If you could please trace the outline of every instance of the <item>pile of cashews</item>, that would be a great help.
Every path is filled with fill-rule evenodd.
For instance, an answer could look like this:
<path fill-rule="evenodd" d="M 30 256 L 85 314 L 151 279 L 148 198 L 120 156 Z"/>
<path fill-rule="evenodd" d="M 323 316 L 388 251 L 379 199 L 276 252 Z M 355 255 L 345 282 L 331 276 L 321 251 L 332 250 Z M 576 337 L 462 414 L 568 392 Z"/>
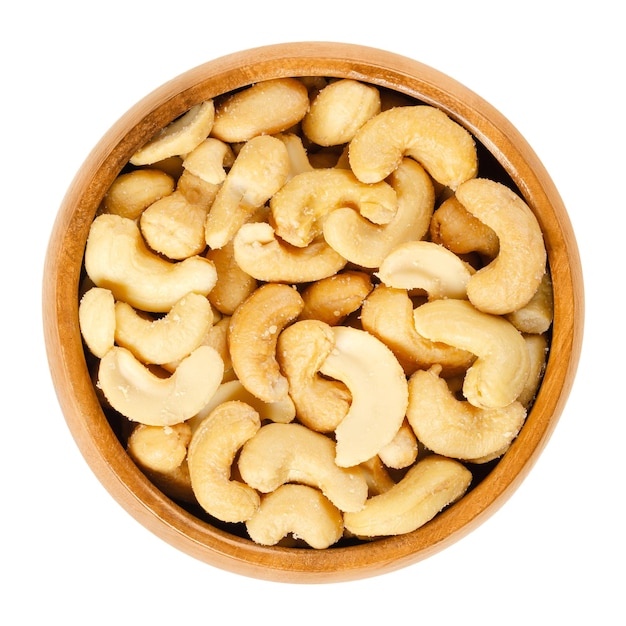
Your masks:
<path fill-rule="evenodd" d="M 498 182 L 479 177 L 476 144 L 468 131 L 436 108 L 357 80 L 310 77 L 267 80 L 193 107 L 140 149 L 109 189 L 92 224 L 86 245 L 79 315 L 82 336 L 96 367 L 96 387 L 105 408 L 126 419 L 128 453 L 154 484 L 172 499 L 200 506 L 214 520 L 243 525 L 254 542 L 326 549 L 344 538 L 364 540 L 414 531 L 463 496 L 473 483 L 472 467 L 502 457 L 519 433 L 540 383 L 547 357 L 552 316 L 552 290 L 542 232 L 533 212 L 515 192 Z"/>

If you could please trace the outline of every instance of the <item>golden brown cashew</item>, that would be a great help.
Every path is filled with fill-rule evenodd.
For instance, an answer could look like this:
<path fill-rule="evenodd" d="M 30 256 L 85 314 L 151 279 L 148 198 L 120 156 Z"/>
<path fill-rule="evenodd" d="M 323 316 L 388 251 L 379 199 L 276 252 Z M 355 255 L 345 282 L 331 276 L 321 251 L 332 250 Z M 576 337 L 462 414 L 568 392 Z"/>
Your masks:
<path fill-rule="evenodd" d="M 294 288 L 280 284 L 267 284 L 260 287 L 235 310 L 230 322 L 228 339 L 233 367 L 239 379 L 248 390 L 260 399 L 270 403 L 285 399 L 288 394 L 288 381 L 282 373 L 276 360 L 276 345 L 278 337 L 284 327 L 296 319 L 301 312 L 303 304 L 301 296 Z"/>
<path fill-rule="evenodd" d="M 92 223 L 85 250 L 85 270 L 96 286 L 109 289 L 117 300 L 121 300 L 140 310 L 151 312 L 167 312 L 181 298 L 192 291 L 206 296 L 215 284 L 217 277 L 215 268 L 210 261 L 198 256 L 191 257 L 180 262 L 168 262 L 147 249 L 135 221 L 115 215 L 101 214 Z"/>
<path fill-rule="evenodd" d="M 285 424 L 271 423 L 262 427 L 242 448 L 238 463 L 239 470 L 242 478 L 247 484 L 263 493 L 268 493 L 277 489 L 280 485 L 291 482 L 301 483 L 318 488 L 340 511 L 357 511 L 362 508 L 367 497 L 368 485 L 360 468 L 340 468 L 335 463 L 335 443 L 328 437 L 296 423 Z"/>
<path fill-rule="evenodd" d="M 439 341 L 471 352 L 478 357 L 466 374 L 463 386 L 463 393 L 469 402 L 478 408 L 502 408 L 516 400 L 520 394 L 529 376 L 530 365 L 528 350 L 521 334 L 506 319 L 479 311 L 468 301 L 448 299 L 431 301 L 416 308 L 414 312 L 414 321 L 417 332 L 433 341 Z"/>
<path fill-rule="evenodd" d="M 183 163 L 185 170 L 200 178 L 209 184 L 218 185 L 224 182 L 226 175 L 225 168 L 229 168 L 233 165 L 235 158 L 232 148 L 227 144 L 217 139 L 209 137 L 199 144 L 195 149 L 185 156 Z"/>
<path fill-rule="evenodd" d="M 190 443 L 188 453 L 188 464 L 192 488 L 199 503 L 206 512 L 220 520 L 227 522 L 241 522 L 250 518 L 258 508 L 260 501 L 258 493 L 245 483 L 231 479 L 231 469 L 236 455 L 240 448 L 260 430 L 260 418 L 253 408 L 241 402 L 232 401 L 221 404 L 197 426 Z"/>
<path fill-rule="evenodd" d="M 96 357 L 100 358 L 114 346 L 116 325 L 115 302 L 113 295 L 109 290 L 96 287 L 91 287 L 82 297 L 79 304 L 79 324 L 82 336 L 87 347 Z"/>
<path fill-rule="evenodd" d="M 477 155 L 474 140 L 468 132 L 439 109 L 425 105 L 391 108 L 372 118 L 359 129 L 350 143 L 350 164 L 358 179 L 367 183 L 373 183 L 384 179 L 397 168 L 403 156 L 409 156 L 420 162 L 432 177 L 441 184 L 454 189 L 464 181 L 474 177 L 477 171 Z"/>
<path fill-rule="evenodd" d="M 547 256 L 540 225 L 529 207 L 518 195 L 502 184 L 486 179 L 474 179 L 463 184 L 456 191 L 456 196 L 466 209 L 495 232 L 499 239 L 499 253 L 493 261 L 472 276 L 467 288 L 468 298 L 477 309 L 494 314 L 506 314 L 519 309 L 528 303 L 539 286 L 545 272 Z"/>

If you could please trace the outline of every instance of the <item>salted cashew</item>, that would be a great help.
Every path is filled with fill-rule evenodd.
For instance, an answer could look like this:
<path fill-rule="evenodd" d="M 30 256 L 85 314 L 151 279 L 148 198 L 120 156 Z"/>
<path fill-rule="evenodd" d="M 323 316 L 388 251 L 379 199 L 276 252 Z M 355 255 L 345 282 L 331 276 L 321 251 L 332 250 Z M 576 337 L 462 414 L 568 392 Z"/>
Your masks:
<path fill-rule="evenodd" d="M 350 170 L 335 168 L 326 168 L 303 172 L 293 177 L 279 190 L 270 199 L 272 222 L 277 235 L 292 245 L 303 247 L 322 234 L 323 222 L 325 217 L 334 210 L 343 207 L 349 207 L 357 211 L 371 222 L 378 224 L 387 224 L 394 216 L 397 209 L 397 196 L 395 191 L 385 180 L 372 184 L 365 184 L 359 181 Z"/>
<path fill-rule="evenodd" d="M 405 419 L 392 441 L 385 446 L 379 451 L 378 456 L 386 467 L 396 469 L 403 469 L 408 467 L 416 461 L 418 454 L 418 444 L 415 434 L 407 420 Z"/>
<path fill-rule="evenodd" d="M 307 485 L 293 484 L 284 484 L 262 498 L 260 506 L 253 516 L 246 521 L 246 529 L 251 539 L 257 544 L 271 546 L 278 544 L 283 538 L 289 535 L 301 540 L 314 549 L 325 549 L 337 542 L 343 536 L 343 515 L 319 490 Z"/>
<path fill-rule="evenodd" d="M 210 303 L 205 296 L 191 292 L 176 302 L 167 314 L 157 319 L 143 315 L 128 304 L 120 301 L 115 304 L 115 340 L 118 345 L 127 348 L 141 361 L 146 364 L 162 364 L 182 359 L 199 347 L 213 323 L 213 314 Z"/>
<path fill-rule="evenodd" d="M 289 389 L 288 381 L 281 372 L 276 359 L 276 345 L 279 334 L 287 325 L 295 320 L 301 312 L 303 304 L 301 296 L 294 288 L 281 284 L 270 283 L 260 287 L 240 305 L 231 317 L 228 338 L 232 364 L 238 378 L 247 389 L 260 399 L 269 402 L 281 401 L 287 397 Z"/>
<path fill-rule="evenodd" d="M 97 384 L 108 402 L 114 409 L 132 421 L 154 426 L 171 426 L 185 421 L 193 416 L 205 406 L 220 384 L 223 372 L 223 361 L 217 352 L 207 346 L 201 346 L 195 350 L 181 362 L 175 372 L 168 377 L 162 378 L 154 374 L 127 349 L 116 346 L 108 351 L 100 361 Z"/>
<path fill-rule="evenodd" d="M 433 342 L 416 332 L 413 315 L 414 306 L 406 290 L 392 288 L 380 283 L 366 299 L 361 310 L 361 321 L 363 328 L 378 338 L 390 348 L 408 375 L 419 368 L 425 369 L 436 363 L 442 364 L 444 378 L 454 376 L 465 372 L 475 359 L 473 353 L 439 342 Z"/>
<path fill-rule="evenodd" d="M 103 208 L 105 212 L 122 216 L 131 219 L 137 219 L 146 208 L 158 200 L 172 193 L 175 188 L 175 182 L 172 176 L 160 170 L 154 169 L 140 169 L 121 174 L 115 179 L 105 194 L 103 202 Z"/>
<path fill-rule="evenodd" d="M 403 156 L 409 156 L 418 161 L 434 179 L 443 185 L 455 189 L 463 182 L 474 177 L 477 172 L 477 155 L 475 143 L 470 133 L 440 110 L 428 105 L 416 105 L 389 109 L 372 118 L 359 129 L 350 143 L 350 165 L 358 179 L 367 183 L 373 183 L 385 179 L 399 164 Z"/>
<path fill-rule="evenodd" d="M 358 511 L 363 507 L 368 493 L 368 487 L 364 476 L 359 468 L 342 468 L 335 465 L 335 444 L 331 438 L 311 430 L 296 422 L 288 424 L 270 423 L 265 425 L 250 439 L 242 447 L 238 462 L 238 466 L 241 477 L 247 484 L 263 493 L 270 493 L 283 484 L 293 482 L 304 484 L 318 488 L 340 511 Z"/>
<path fill-rule="evenodd" d="M 210 261 L 199 256 L 193 256 L 179 262 L 168 262 L 148 249 L 136 224 L 133 220 L 115 215 L 101 214 L 93 221 L 87 241 L 84 261 L 86 272 L 96 286 L 109 289 L 117 300 L 121 300 L 140 310 L 151 312 L 167 312 L 181 298 L 192 291 L 206 296 L 215 284 L 217 277 L 215 268 Z"/>
<path fill-rule="evenodd" d="M 226 143 L 212 137 L 208 137 L 195 148 L 190 153 L 186 154 L 182 164 L 185 170 L 197 176 L 206 182 L 214 185 L 218 185 L 224 182 L 227 174 L 225 168 L 229 168 L 233 165 L 235 158 L 232 148 Z"/>
<path fill-rule="evenodd" d="M 412 466 L 401 480 L 387 491 L 369 499 L 361 511 L 344 513 L 344 527 L 354 535 L 360 537 L 373 537 L 397 535 L 411 532 L 424 525 L 447 506 L 461 498 L 470 486 L 472 479 L 472 473 L 458 461 L 436 455 L 429 455 Z"/>
<path fill-rule="evenodd" d="M 245 89 L 228 96 L 217 104 L 214 123 L 212 128 L 211 135 L 225 142 L 243 142 L 260 135 L 269 135 L 283 132 L 302 120 L 309 106 L 309 100 L 307 88 L 300 80 L 288 77 L 269 80 L 257 83 Z"/>
<path fill-rule="evenodd" d="M 176 191 L 183 195 L 187 202 L 193 205 L 198 205 L 205 210 L 205 218 L 216 197 L 221 185 L 207 182 L 198 176 L 187 170 L 183 170 L 177 182 Z M 202 228 L 204 232 L 204 223 Z"/>
<path fill-rule="evenodd" d="M 382 462 L 379 456 L 375 456 L 370 459 L 360 464 L 359 466 L 365 476 L 368 486 L 368 493 L 370 497 L 376 495 L 386 492 L 395 484 L 389 473 L 388 469 Z"/>
<path fill-rule="evenodd" d="M 234 254 L 236 262 L 243 271 L 260 281 L 287 283 L 308 283 L 332 276 L 345 267 L 347 261 L 327 244 L 322 236 L 303 248 L 291 246 L 278 238 L 270 224 L 263 222 L 245 223 L 234 238 Z"/>
<path fill-rule="evenodd" d="M 215 108 L 212 99 L 194 106 L 187 112 L 160 131 L 145 145 L 130 158 L 130 163 L 137 166 L 152 164 L 170 157 L 189 153 L 209 135 L 213 126 L 215 115 Z"/>
<path fill-rule="evenodd" d="M 206 220 L 205 231 L 206 243 L 212 248 L 220 248 L 230 241 L 242 225 L 251 219 L 254 213 L 282 187 L 289 175 L 289 157 L 284 143 L 275 137 L 263 135 L 248 140 L 239 152 L 214 201 Z"/>
<path fill-rule="evenodd" d="M 192 488 L 199 504 L 206 512 L 220 520 L 227 522 L 241 522 L 250 518 L 258 508 L 260 503 L 259 494 L 247 484 L 231 478 L 232 467 L 236 455 L 242 446 L 258 432 L 261 426 L 258 413 L 251 407 L 240 401 L 231 401 L 221 404 L 198 425 L 193 434 L 188 451 L 187 460 Z"/>
<path fill-rule="evenodd" d="M 299 319 L 312 319 L 319 320 L 333 326 L 342 322 L 346 317 L 359 309 L 373 288 L 372 280 L 369 274 L 361 271 L 350 270 L 333 275 L 315 282 L 305 288 L 302 292 L 304 307 Z"/>
<path fill-rule="evenodd" d="M 523 405 L 516 401 L 500 408 L 478 408 L 464 400 L 457 400 L 449 389 L 445 380 L 439 377 L 437 365 L 428 370 L 418 370 L 409 379 L 409 404 L 407 412 L 407 418 L 418 440 L 431 451 L 441 455 L 462 460 L 473 460 L 485 457 L 493 458 L 493 454 L 507 448 L 519 432 L 526 417 L 526 411 Z"/>
<path fill-rule="evenodd" d="M 546 332 L 551 326 L 553 319 L 553 288 L 550 273 L 546 271 L 537 290 L 528 303 L 521 308 L 506 315 L 506 317 L 520 332 L 524 333 L 541 334 Z"/>
<path fill-rule="evenodd" d="M 528 205 L 515 193 L 503 184 L 486 179 L 474 179 L 463 184 L 456 191 L 456 197 L 471 214 L 491 228 L 499 238 L 499 252 L 495 259 L 474 274 L 468 284 L 467 292 L 469 300 L 479 309 L 488 313 L 503 315 L 519 309 L 527 304 L 537 290 L 545 273 L 547 254 L 540 225 Z"/>
<path fill-rule="evenodd" d="M 517 399 L 524 407 L 529 408 L 533 401 L 537 393 L 541 379 L 544 373 L 549 349 L 549 344 L 548 339 L 545 334 L 523 334 L 528 348 L 530 357 L 530 371 L 528 379 L 524 388 Z"/>
<path fill-rule="evenodd" d="M 313 167 L 310 162 L 308 156 L 307 151 L 303 144 L 302 140 L 296 133 L 280 133 L 274 136 L 283 142 L 287 150 L 290 166 L 290 171 L 288 180 L 301 173 L 313 170 Z"/>
<path fill-rule="evenodd" d="M 529 376 L 530 360 L 527 347 L 522 335 L 504 318 L 479 311 L 469 301 L 448 299 L 432 301 L 417 307 L 414 311 L 414 324 L 418 333 L 432 340 L 446 343 L 473 353 L 477 358 L 467 372 L 464 379 L 463 390 L 465 397 L 470 403 L 479 408 L 502 408 L 515 401 L 520 394 Z"/>
<path fill-rule="evenodd" d="M 379 113 L 381 108 L 380 95 L 376 87 L 351 79 L 342 79 L 330 83 L 318 92 L 312 101 L 309 110 L 302 120 L 302 131 L 310 141 L 321 146 L 327 146 L 343 144 L 349 142 L 357 131 L 365 122 Z"/>
<path fill-rule="evenodd" d="M 390 349 L 377 338 L 366 331 L 350 327 L 331 327 L 335 338 L 334 348 L 321 365 L 320 373 L 345 383 L 351 394 L 352 400 L 348 413 L 335 430 L 337 446 L 336 463 L 342 467 L 350 467 L 365 461 L 375 455 L 394 438 L 404 419 L 408 401 L 408 389 L 404 371 Z M 381 389 L 385 390 L 384 394 L 379 393 Z"/>
<path fill-rule="evenodd" d="M 114 346 L 116 325 L 115 306 L 115 300 L 110 290 L 96 287 L 91 287 L 82 297 L 79 303 L 79 325 L 84 342 L 91 353 L 100 358 Z"/>
<path fill-rule="evenodd" d="M 455 254 L 441 245 L 428 241 L 421 240 L 405 242 L 395 247 L 384 259 L 375 275 L 386 285 L 390 287 L 409 290 L 420 289 L 426 292 L 429 300 L 444 298 L 466 298 L 467 285 L 471 275 L 471 268 Z"/>
<path fill-rule="evenodd" d="M 289 384 L 289 394 L 295 405 L 299 421 L 313 430 L 321 432 L 329 432 L 334 431 L 347 413 L 351 402 L 351 394 L 343 383 L 322 377 L 319 372 L 322 363 L 334 348 L 335 338 L 330 326 L 319 320 L 300 320 L 283 330 L 278 339 L 276 353 L 278 363 Z"/>
<path fill-rule="evenodd" d="M 396 213 L 390 222 L 384 225 L 373 224 L 350 208 L 339 208 L 326 216 L 323 226 L 323 233 L 326 240 L 337 252 L 356 265 L 367 268 L 378 268 L 386 255 L 396 246 L 406 241 L 419 240 L 426 234 L 433 211 L 435 199 L 433 183 L 425 170 L 415 161 L 405 158 L 388 178 L 388 182 L 396 192 L 398 204 Z"/>

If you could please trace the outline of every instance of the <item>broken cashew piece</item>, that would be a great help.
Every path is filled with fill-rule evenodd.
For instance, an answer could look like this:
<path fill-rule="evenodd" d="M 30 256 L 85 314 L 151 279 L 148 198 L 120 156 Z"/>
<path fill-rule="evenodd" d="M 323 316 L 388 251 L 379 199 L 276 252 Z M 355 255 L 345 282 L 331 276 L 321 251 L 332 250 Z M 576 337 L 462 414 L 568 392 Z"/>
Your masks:
<path fill-rule="evenodd" d="M 521 308 L 506 315 L 506 317 L 521 333 L 538 334 L 544 334 L 550 327 L 553 320 L 553 291 L 550 273 L 546 271 L 537 290 L 528 303 Z"/>
<path fill-rule="evenodd" d="M 200 178 L 206 182 L 214 185 L 218 185 L 224 182 L 227 174 L 224 168 L 229 168 L 233 165 L 235 158 L 232 148 L 227 144 L 215 138 L 209 137 L 202 142 L 192 151 L 185 156 L 182 165 L 189 172 Z"/>
<path fill-rule="evenodd" d="M 290 166 L 288 180 L 303 172 L 313 171 L 313 167 L 309 160 L 306 148 L 304 146 L 300 137 L 294 133 L 280 133 L 274 136 L 281 140 L 285 145 L 288 154 Z"/>
<path fill-rule="evenodd" d="M 79 304 L 79 325 L 83 339 L 91 353 L 100 358 L 114 346 L 116 325 L 115 302 L 112 292 L 107 289 L 92 287 L 82 297 Z"/>

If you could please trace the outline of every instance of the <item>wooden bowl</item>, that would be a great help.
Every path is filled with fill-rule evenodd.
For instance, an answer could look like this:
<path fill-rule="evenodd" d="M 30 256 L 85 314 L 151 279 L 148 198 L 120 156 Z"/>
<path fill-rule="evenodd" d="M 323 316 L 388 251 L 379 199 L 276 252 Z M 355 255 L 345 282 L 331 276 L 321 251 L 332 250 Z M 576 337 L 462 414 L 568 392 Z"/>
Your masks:
<path fill-rule="evenodd" d="M 456 81 L 416 61 L 381 50 L 349 44 L 307 42 L 275 45 L 228 55 L 188 71 L 155 90 L 126 113 L 99 142 L 76 175 L 59 210 L 47 251 L 43 300 L 45 336 L 52 377 L 66 422 L 88 464 L 114 499 L 145 527 L 181 551 L 219 568 L 266 580 L 313 583 L 350 580 L 381 574 L 421 561 L 463 537 L 501 507 L 530 471 L 552 433 L 561 414 L 572 385 L 580 354 L 584 311 L 581 265 L 569 218 L 555 186 L 536 155 L 516 129 L 494 108 Z M 258 546 L 246 538 L 211 524 L 167 498 L 149 482 L 130 459 L 100 406 L 90 375 L 78 325 L 78 296 L 83 256 L 89 227 L 109 185 L 128 161 L 131 155 L 159 130 L 197 103 L 261 80 L 292 76 L 351 77 L 399 92 L 440 108 L 471 132 L 481 146 L 481 162 L 498 176 L 509 180 L 533 210 L 543 230 L 554 287 L 554 314 L 550 353 L 541 387 L 523 429 L 509 450 L 462 499 L 413 533 L 360 544 L 321 550 Z"/>

